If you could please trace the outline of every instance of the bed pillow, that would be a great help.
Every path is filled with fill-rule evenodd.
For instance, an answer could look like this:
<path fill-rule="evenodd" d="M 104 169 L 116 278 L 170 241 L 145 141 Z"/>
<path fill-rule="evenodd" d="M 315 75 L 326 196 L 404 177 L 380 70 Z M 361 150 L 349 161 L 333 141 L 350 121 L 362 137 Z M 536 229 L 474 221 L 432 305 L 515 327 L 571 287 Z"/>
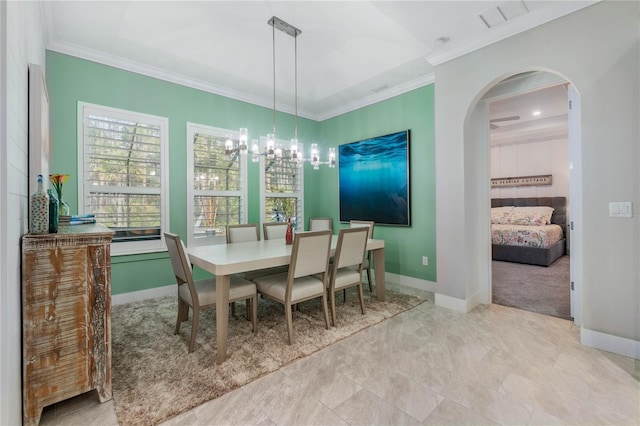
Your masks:
<path fill-rule="evenodd" d="M 527 207 L 514 207 L 507 221 L 508 224 L 521 225 L 532 225 L 537 226 L 550 224 L 552 215 L 554 210 L 553 208 L 544 206 L 531 206 Z"/>
<path fill-rule="evenodd" d="M 508 224 L 508 221 L 511 215 L 511 213 L 514 207 L 512 206 L 505 206 L 501 207 L 495 207 L 491 208 L 491 224 Z"/>

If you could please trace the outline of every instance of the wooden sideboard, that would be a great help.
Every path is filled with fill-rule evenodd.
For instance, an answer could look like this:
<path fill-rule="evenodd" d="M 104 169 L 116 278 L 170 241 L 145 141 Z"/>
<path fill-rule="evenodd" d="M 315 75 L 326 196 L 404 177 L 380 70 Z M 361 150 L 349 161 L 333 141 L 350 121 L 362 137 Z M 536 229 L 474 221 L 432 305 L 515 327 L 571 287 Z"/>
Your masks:
<path fill-rule="evenodd" d="M 114 233 L 99 224 L 60 226 L 58 234 L 26 235 L 22 237 L 22 320 L 23 342 L 23 421 L 25 425 L 38 425 L 44 407 L 96 388 L 101 402 L 112 399 L 111 378 L 111 281 L 110 244 Z"/>

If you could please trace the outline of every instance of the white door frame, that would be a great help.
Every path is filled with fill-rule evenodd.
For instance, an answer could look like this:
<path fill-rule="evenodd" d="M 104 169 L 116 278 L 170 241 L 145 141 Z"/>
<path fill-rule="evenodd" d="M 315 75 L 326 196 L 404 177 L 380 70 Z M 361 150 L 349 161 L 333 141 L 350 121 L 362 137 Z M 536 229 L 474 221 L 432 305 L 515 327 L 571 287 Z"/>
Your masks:
<path fill-rule="evenodd" d="M 578 326 L 582 325 L 582 243 L 582 164 L 581 135 L 581 112 L 580 95 L 573 85 L 569 84 L 567 89 L 569 106 L 568 111 L 569 157 L 569 191 L 570 205 L 568 214 L 569 222 L 569 232 L 570 256 L 571 308 L 571 315 Z"/>

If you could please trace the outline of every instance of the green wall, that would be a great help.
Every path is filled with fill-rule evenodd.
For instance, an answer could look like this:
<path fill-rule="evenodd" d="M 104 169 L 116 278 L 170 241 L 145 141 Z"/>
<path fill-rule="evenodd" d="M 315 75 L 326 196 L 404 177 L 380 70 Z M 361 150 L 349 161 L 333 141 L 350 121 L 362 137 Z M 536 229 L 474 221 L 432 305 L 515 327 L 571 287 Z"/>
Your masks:
<path fill-rule="evenodd" d="M 386 271 L 405 276 L 436 281 L 435 214 L 434 109 L 434 85 L 429 85 L 390 99 L 322 122 L 319 131 L 319 139 L 330 146 L 335 146 L 372 137 L 410 129 L 410 183 L 411 227 L 404 227 L 375 225 L 374 237 L 385 239 Z M 311 200 L 305 191 L 306 205 L 320 216 L 329 216 L 334 218 L 334 223 L 338 223 L 339 217 L 338 173 L 324 169 L 319 171 L 318 179 L 311 179 L 305 190 L 314 195 Z M 422 256 L 429 256 L 429 267 L 422 266 Z"/>
<path fill-rule="evenodd" d="M 78 201 L 77 162 L 77 103 L 81 101 L 169 118 L 170 229 L 186 239 L 186 125 L 188 121 L 217 127 L 233 129 L 248 127 L 250 139 L 272 131 L 272 110 L 164 81 L 47 50 L 46 67 L 51 116 L 52 140 L 51 173 L 71 173 L 71 178 L 65 186 L 64 193 L 73 213 L 77 212 Z M 376 227 L 376 236 L 386 240 L 387 271 L 394 273 L 435 281 L 435 197 L 434 166 L 433 89 L 431 85 L 377 104 L 320 123 L 305 119 L 298 119 L 299 137 L 307 148 L 313 140 L 325 148 L 398 130 L 411 129 L 411 183 L 412 227 Z M 118 294 L 176 283 L 166 253 L 112 257 L 112 294 Z M 307 163 L 305 169 L 305 216 L 331 216 L 338 224 L 338 169 L 323 168 L 314 172 Z M 248 162 L 249 222 L 259 223 L 259 171 L 257 163 Z M 277 118 L 278 138 L 292 139 L 294 116 L 278 112 Z M 429 256 L 430 267 L 420 266 L 421 256 Z"/>

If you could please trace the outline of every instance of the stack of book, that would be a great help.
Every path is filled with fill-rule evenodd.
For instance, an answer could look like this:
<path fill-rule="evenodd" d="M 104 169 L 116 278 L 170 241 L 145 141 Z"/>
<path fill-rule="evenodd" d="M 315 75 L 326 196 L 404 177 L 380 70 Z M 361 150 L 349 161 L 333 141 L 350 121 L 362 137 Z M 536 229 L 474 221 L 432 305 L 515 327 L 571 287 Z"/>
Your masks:
<path fill-rule="evenodd" d="M 59 216 L 59 225 L 70 225 L 89 224 L 96 223 L 95 215 L 91 214 L 85 215 L 63 216 Z"/>

